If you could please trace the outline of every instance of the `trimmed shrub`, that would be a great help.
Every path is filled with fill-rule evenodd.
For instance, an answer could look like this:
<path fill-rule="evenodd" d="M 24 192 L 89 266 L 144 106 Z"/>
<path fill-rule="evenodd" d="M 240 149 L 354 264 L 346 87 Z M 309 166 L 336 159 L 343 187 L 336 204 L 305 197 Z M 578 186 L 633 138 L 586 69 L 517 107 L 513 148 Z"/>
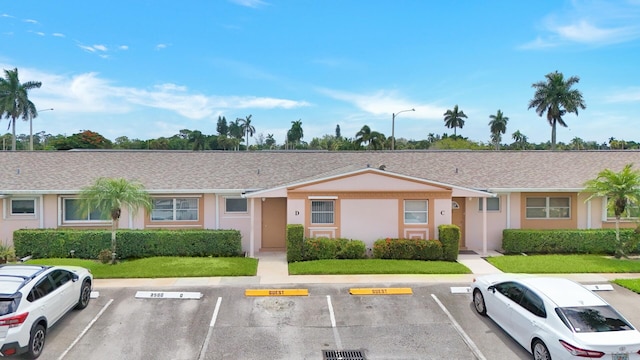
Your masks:
<path fill-rule="evenodd" d="M 503 232 L 503 238 L 502 247 L 506 254 L 518 254 L 522 253 L 537 254 L 607 254 L 611 255 L 615 253 L 615 229 L 564 230 L 538 230 L 516 229 L 505 229 Z M 638 253 L 638 238 L 635 234 L 635 229 L 620 229 L 620 235 L 621 241 L 627 244 L 626 253 Z"/>
<path fill-rule="evenodd" d="M 454 225 L 438 225 L 439 239 L 442 244 L 443 254 L 442 259 L 446 261 L 456 261 L 458 256 L 459 250 L 460 237 L 461 235 L 459 226 Z"/>
<path fill-rule="evenodd" d="M 392 239 L 388 238 L 375 241 L 373 251 L 373 257 L 381 259 L 393 259 L 416 260 L 441 260 L 443 255 L 443 250 L 442 243 L 437 240 L 400 239 Z"/>
<path fill-rule="evenodd" d="M 323 237 L 318 238 L 309 238 L 304 241 L 304 252 L 303 260 L 343 259 L 360 259 L 365 257 L 366 249 L 364 242 L 357 240 L 353 240 L 342 238 L 335 239 Z"/>
<path fill-rule="evenodd" d="M 119 259 L 159 256 L 210 256 L 219 257 L 242 256 L 241 233 L 236 230 L 118 230 L 117 235 L 117 245 L 116 252 Z M 96 259 L 102 249 L 111 249 L 111 232 L 107 230 L 74 230 L 39 229 L 35 230 L 18 230 L 14 232 L 14 244 L 17 256 L 21 257 L 31 255 L 35 258 L 64 258 L 70 256 L 70 251 L 74 249 L 74 257 L 86 259 Z"/>
<path fill-rule="evenodd" d="M 300 224 L 288 224 L 286 228 L 286 235 L 287 257 L 287 261 L 290 262 L 303 261 L 304 259 L 303 255 L 304 247 L 304 226 Z"/>

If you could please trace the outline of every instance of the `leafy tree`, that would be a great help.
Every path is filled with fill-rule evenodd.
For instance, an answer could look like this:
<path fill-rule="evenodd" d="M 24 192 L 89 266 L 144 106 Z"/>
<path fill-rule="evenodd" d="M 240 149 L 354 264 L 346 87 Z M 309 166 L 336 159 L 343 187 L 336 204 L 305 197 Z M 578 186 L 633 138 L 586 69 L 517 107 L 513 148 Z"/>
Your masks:
<path fill-rule="evenodd" d="M 200 131 L 196 130 L 195 130 L 191 132 L 190 133 L 188 137 L 188 141 L 192 146 L 192 150 L 196 151 L 201 150 L 205 150 L 205 136 Z"/>
<path fill-rule="evenodd" d="M 87 211 L 92 211 L 96 210 L 104 214 L 110 214 L 112 227 L 111 242 L 112 259 L 115 263 L 116 251 L 116 234 L 121 213 L 122 208 L 126 207 L 132 215 L 136 215 L 139 209 L 143 207 L 146 211 L 150 212 L 152 208 L 152 201 L 150 196 L 145 189 L 143 184 L 122 178 L 109 178 L 101 177 L 96 180 L 94 184 L 83 188 L 80 194 L 83 209 Z"/>
<path fill-rule="evenodd" d="M 578 109 L 586 109 L 582 93 L 576 89 L 571 89 L 571 87 L 579 82 L 579 77 L 575 76 L 570 77 L 565 81 L 562 73 L 557 71 L 545 75 L 546 81 L 540 81 L 531 85 L 535 90 L 534 98 L 530 100 L 528 108 L 535 108 L 537 114 L 542 117 L 545 113 L 548 121 L 552 128 L 551 141 L 551 150 L 556 150 L 556 130 L 557 124 L 567 128 L 567 125 L 562 118 L 566 113 L 574 113 L 578 116 Z"/>
<path fill-rule="evenodd" d="M 571 145 L 577 150 L 581 150 L 581 146 L 583 148 L 585 148 L 585 144 L 584 140 L 579 137 L 574 137 L 571 141 Z"/>
<path fill-rule="evenodd" d="M 509 119 L 507 116 L 506 118 L 500 109 L 498 109 L 496 115 L 490 115 L 489 118 L 491 119 L 489 123 L 490 130 L 495 147 L 496 151 L 500 149 L 501 134 L 504 134 L 506 131 L 506 126 Z"/>
<path fill-rule="evenodd" d="M 375 150 L 383 150 L 386 139 L 385 135 L 381 133 L 376 131 L 372 131 L 370 134 L 369 139 L 369 145 Z"/>
<path fill-rule="evenodd" d="M 35 88 L 41 88 L 42 82 L 30 81 L 21 84 L 19 80 L 18 69 L 14 67 L 14 70 L 4 70 L 5 77 L 0 79 L 0 118 L 4 117 L 9 120 L 9 125 L 7 129 L 12 128 L 12 150 L 16 151 L 16 138 L 15 127 L 16 119 L 21 117 L 25 121 L 36 118 L 38 114 L 36 107 L 28 98 L 28 91 Z"/>
<path fill-rule="evenodd" d="M 244 134 L 246 134 L 245 140 L 246 148 L 247 152 L 249 149 L 249 137 L 254 135 L 255 131 L 255 127 L 251 125 L 251 119 L 252 115 L 251 114 L 247 116 L 246 115 L 245 119 L 239 118 L 239 122 Z"/>
<path fill-rule="evenodd" d="M 219 116 L 217 121 L 217 125 L 216 128 L 219 135 L 228 135 L 228 131 L 229 131 L 227 123 L 226 117 L 222 116 L 223 117 Z"/>
<path fill-rule="evenodd" d="M 291 122 L 292 126 L 290 130 L 288 131 L 287 136 L 287 140 L 295 145 L 298 145 L 304 136 L 303 134 L 302 123 L 301 119 L 294 121 Z"/>
<path fill-rule="evenodd" d="M 454 129 L 454 136 L 457 135 L 456 130 L 458 127 L 462 129 L 465 123 L 464 119 L 468 117 L 463 111 L 459 110 L 457 103 L 452 110 L 450 109 L 445 112 L 444 115 L 445 127 Z"/>
<path fill-rule="evenodd" d="M 597 197 L 607 197 L 607 209 L 612 210 L 615 216 L 616 243 L 615 254 L 615 258 L 626 257 L 626 252 L 627 244 L 620 239 L 620 234 L 619 225 L 621 216 L 628 208 L 630 204 L 640 205 L 640 172 L 636 170 L 632 170 L 632 164 L 628 164 L 619 172 L 615 172 L 609 169 L 606 169 L 600 172 L 595 179 L 588 180 L 585 184 L 584 192 L 592 193 L 585 201 L 585 202 Z"/>
<path fill-rule="evenodd" d="M 336 139 L 340 139 L 341 137 L 341 129 L 339 124 L 337 125 L 336 126 L 335 133 L 335 137 Z"/>

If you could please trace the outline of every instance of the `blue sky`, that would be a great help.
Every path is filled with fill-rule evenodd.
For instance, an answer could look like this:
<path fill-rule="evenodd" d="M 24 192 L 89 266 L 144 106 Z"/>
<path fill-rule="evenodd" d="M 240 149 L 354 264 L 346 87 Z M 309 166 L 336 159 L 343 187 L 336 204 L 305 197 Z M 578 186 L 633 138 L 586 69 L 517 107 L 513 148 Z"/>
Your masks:
<path fill-rule="evenodd" d="M 30 91 L 30 97 L 39 109 L 52 108 L 34 120 L 34 132 L 71 135 L 82 130 L 93 130 L 112 140 L 120 135 L 143 140 L 177 134 L 180 129 L 199 130 L 206 134 L 215 134 L 218 115 L 231 120 L 251 114 L 257 135 L 273 134 L 280 145 L 293 121 L 301 119 L 305 141 L 334 132 L 338 124 L 344 137 L 354 137 L 363 124 L 390 137 L 392 113 L 415 107 L 416 112 L 404 112 L 395 117 L 396 138 L 426 139 L 428 134 L 454 133 L 444 126 L 443 113 L 457 104 L 469 116 L 459 134 L 476 141 L 489 142 L 489 116 L 500 110 L 510 119 L 502 142 L 511 142 L 511 134 L 518 130 L 535 143 L 550 140 L 551 126 L 527 106 L 535 91 L 530 86 L 555 70 L 581 79 L 576 88 L 582 92 L 588 109 L 564 117 L 569 128 L 558 128 L 558 141 L 569 142 L 575 137 L 605 143 L 610 138 L 640 141 L 640 12 L 640 0 L 614 1 L 546 1 L 300 0 L 203 0 L 165 1 L 7 0 L 0 2 L 0 66 L 4 69 L 18 68 L 21 82 L 42 81 L 42 88 Z M 16 133 L 29 134 L 28 122 L 19 122 Z"/>

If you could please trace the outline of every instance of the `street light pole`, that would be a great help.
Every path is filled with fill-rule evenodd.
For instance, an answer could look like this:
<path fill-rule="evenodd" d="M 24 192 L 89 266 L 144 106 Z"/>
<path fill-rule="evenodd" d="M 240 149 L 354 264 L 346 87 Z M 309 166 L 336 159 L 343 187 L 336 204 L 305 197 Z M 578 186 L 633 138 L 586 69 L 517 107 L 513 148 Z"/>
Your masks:
<path fill-rule="evenodd" d="M 392 113 L 392 133 L 391 150 L 394 150 L 395 148 L 395 136 L 394 132 L 395 124 L 395 117 L 401 113 L 411 111 L 415 111 L 415 109 L 413 107 L 412 109 L 408 109 L 400 111 L 396 113 Z"/>
<path fill-rule="evenodd" d="M 33 151 L 33 130 L 32 125 L 33 117 L 30 116 L 30 151 Z M 48 109 L 37 110 L 37 112 L 48 111 L 52 111 L 55 109 L 51 108 L 46 108 Z"/>

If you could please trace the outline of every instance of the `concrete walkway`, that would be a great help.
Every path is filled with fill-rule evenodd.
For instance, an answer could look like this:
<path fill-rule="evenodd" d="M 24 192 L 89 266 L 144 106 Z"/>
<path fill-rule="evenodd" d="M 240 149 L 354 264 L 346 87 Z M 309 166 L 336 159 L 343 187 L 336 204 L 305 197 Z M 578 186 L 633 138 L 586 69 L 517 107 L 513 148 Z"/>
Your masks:
<path fill-rule="evenodd" d="M 282 285 L 293 288 L 297 284 L 320 284 L 324 283 L 343 284 L 371 284 L 386 285 L 404 283 L 449 283 L 470 284 L 477 275 L 500 273 L 502 272 L 493 266 L 480 255 L 476 254 L 460 254 L 457 261 L 469 268 L 473 274 L 453 274 L 423 275 L 418 274 L 386 275 L 289 275 L 285 252 L 261 252 L 257 254 L 258 261 L 257 276 L 239 277 L 174 278 L 142 279 L 95 279 L 94 288 L 123 287 L 172 287 L 235 285 L 255 286 L 260 285 Z M 618 278 L 640 278 L 640 274 L 553 274 L 549 276 L 559 276 L 569 278 L 581 282 L 603 283 Z M 490 252 L 485 256 L 501 256 L 496 252 Z"/>

